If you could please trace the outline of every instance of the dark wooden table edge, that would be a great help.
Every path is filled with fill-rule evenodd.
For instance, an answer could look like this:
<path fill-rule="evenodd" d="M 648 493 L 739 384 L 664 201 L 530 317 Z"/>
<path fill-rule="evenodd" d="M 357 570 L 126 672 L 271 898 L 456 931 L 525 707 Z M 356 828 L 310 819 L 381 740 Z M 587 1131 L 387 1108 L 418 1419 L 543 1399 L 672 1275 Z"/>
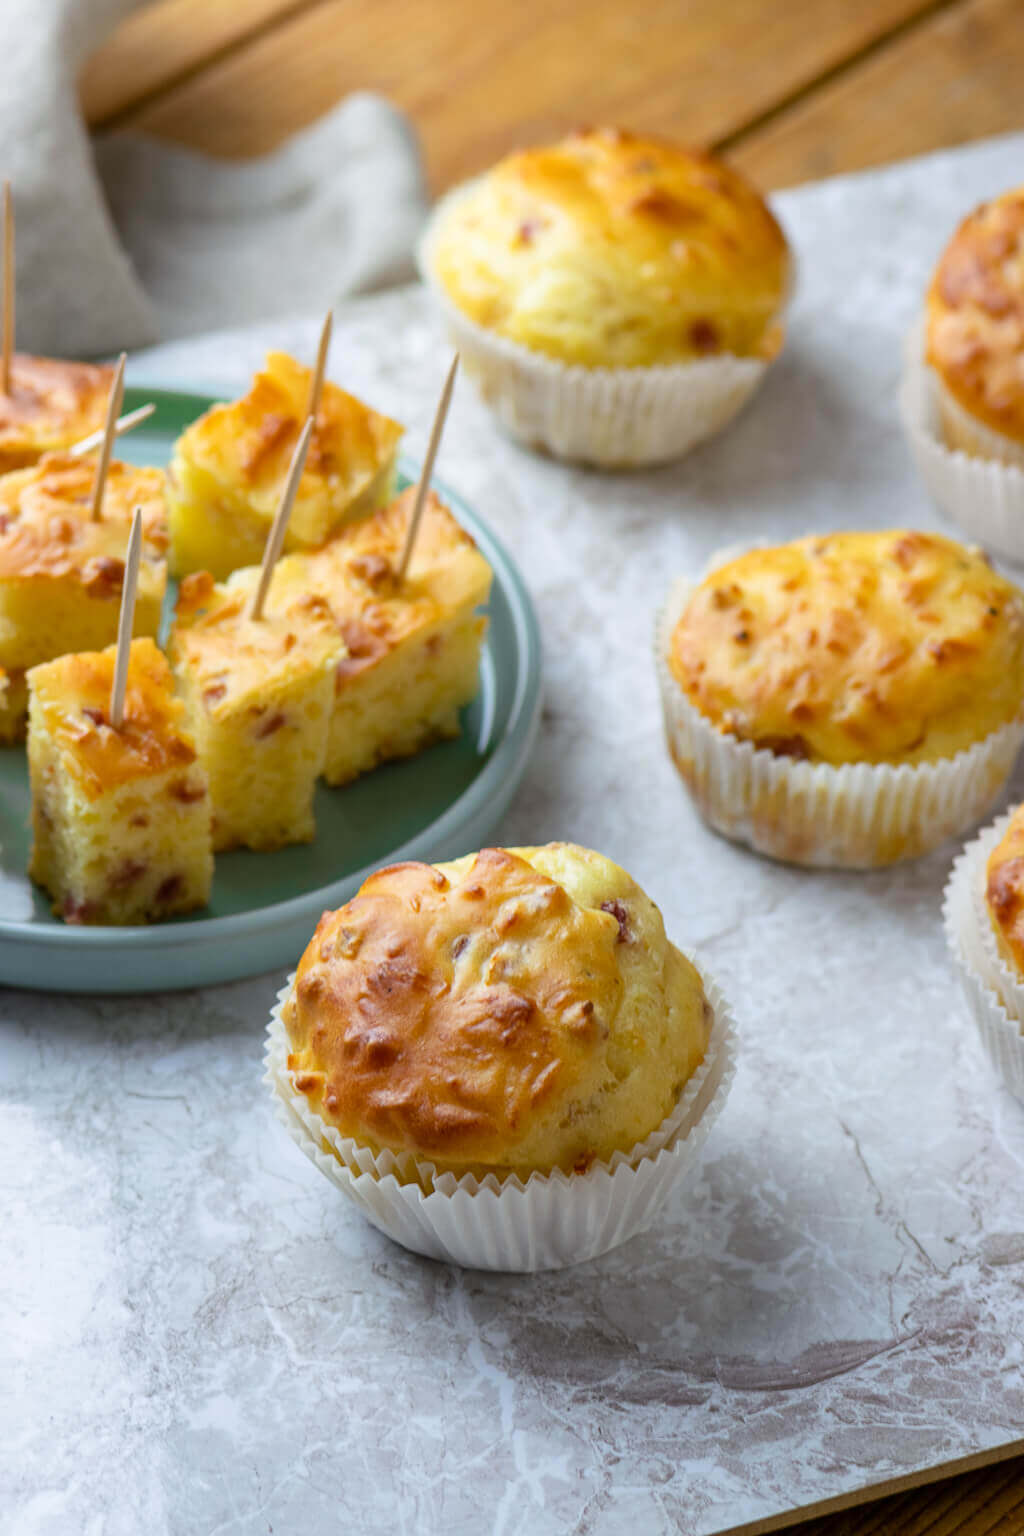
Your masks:
<path fill-rule="evenodd" d="M 885 1479 L 842 1494 L 769 1517 L 722 1529 L 714 1536 L 768 1536 L 772 1533 L 797 1528 L 809 1520 L 839 1513 L 866 1505 L 889 1496 L 911 1491 L 950 1480 L 962 1474 L 994 1466 L 1024 1453 L 1024 1437 L 984 1451 L 977 1452 L 921 1470 Z"/>

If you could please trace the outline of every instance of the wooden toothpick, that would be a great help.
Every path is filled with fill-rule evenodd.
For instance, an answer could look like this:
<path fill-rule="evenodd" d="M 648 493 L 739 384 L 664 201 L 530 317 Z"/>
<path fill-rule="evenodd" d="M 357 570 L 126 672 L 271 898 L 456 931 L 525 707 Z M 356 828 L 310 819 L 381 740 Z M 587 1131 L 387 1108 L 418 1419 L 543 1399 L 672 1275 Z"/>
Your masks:
<path fill-rule="evenodd" d="M 398 582 L 404 581 L 411 558 L 423 510 L 453 391 L 459 358 L 457 353 L 453 360 L 444 385 L 434 421 L 425 459 L 416 492 L 397 575 Z"/>
<path fill-rule="evenodd" d="M 11 362 L 14 350 L 15 336 L 15 234 L 13 205 L 10 181 L 3 182 L 3 262 L 2 285 L 2 340 L 0 344 L 0 392 L 8 396 L 11 392 Z"/>
<path fill-rule="evenodd" d="M 322 328 L 319 341 L 316 361 L 311 382 L 305 415 L 315 418 L 319 409 L 322 393 L 327 359 L 333 327 L 333 312 L 328 310 Z"/>
<path fill-rule="evenodd" d="M 142 538 L 142 509 L 136 506 L 127 546 L 114 671 L 110 700 L 110 721 L 115 730 L 122 727 L 134 620 Z"/>
<path fill-rule="evenodd" d="M 122 351 L 118 362 L 108 401 L 107 412 L 92 491 L 90 518 L 96 520 L 100 519 L 104 491 L 115 435 L 115 424 L 119 415 L 124 393 L 124 374 L 127 355 Z"/>
<path fill-rule="evenodd" d="M 249 617 L 254 620 L 261 619 L 265 602 L 274 568 L 281 552 L 292 508 L 300 483 L 314 425 L 314 418 L 310 415 L 303 428 L 294 451 L 282 495 L 265 545 L 259 581 L 250 606 Z"/>
<path fill-rule="evenodd" d="M 148 403 L 133 411 L 119 417 L 114 425 L 115 437 L 121 437 L 151 417 L 157 408 L 154 403 Z M 101 445 L 105 434 L 105 428 L 100 428 L 72 445 L 67 451 L 70 456 L 77 457 L 86 455 Z"/>

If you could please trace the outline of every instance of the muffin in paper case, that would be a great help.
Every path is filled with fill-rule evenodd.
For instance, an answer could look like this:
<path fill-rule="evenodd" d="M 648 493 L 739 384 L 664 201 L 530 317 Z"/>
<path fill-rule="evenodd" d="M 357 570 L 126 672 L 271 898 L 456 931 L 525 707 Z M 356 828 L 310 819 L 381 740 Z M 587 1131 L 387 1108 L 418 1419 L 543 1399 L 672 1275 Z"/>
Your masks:
<path fill-rule="evenodd" d="M 431 243 L 447 208 L 474 185 L 468 182 L 437 203 L 417 251 L 419 271 L 439 310 L 463 368 L 506 432 L 525 445 L 561 459 L 607 469 L 635 469 L 674 461 L 723 429 L 739 412 L 763 380 L 769 364 L 760 358 L 723 355 L 686 363 L 644 367 L 595 368 L 564 363 L 491 332 L 471 320 L 449 298 L 435 275 Z"/>
<path fill-rule="evenodd" d="M 923 325 L 917 324 L 906 341 L 899 401 L 901 417 L 914 460 L 929 492 L 938 507 L 978 543 L 1014 561 L 1024 563 L 1024 449 L 971 418 L 952 397 L 923 358 Z"/>
<path fill-rule="evenodd" d="M 686 1084 L 674 1109 L 645 1140 L 582 1173 L 533 1173 L 530 1178 L 439 1174 L 431 1163 L 408 1154 L 375 1153 L 325 1124 L 292 1085 L 287 1065 L 288 1039 L 281 1012 L 294 978 L 282 989 L 268 1027 L 265 1081 L 273 1093 L 277 1117 L 307 1157 L 385 1234 L 416 1253 L 469 1268 L 524 1272 L 559 1268 L 592 1259 L 648 1229 L 667 1200 L 696 1168 L 705 1139 L 724 1104 L 735 1074 L 736 1039 L 733 1019 L 719 987 L 701 973 L 714 1018 L 703 1060 Z"/>
<path fill-rule="evenodd" d="M 999 952 L 985 902 L 986 868 L 989 855 L 1001 840 L 1014 813 L 1010 811 L 999 817 L 967 845 L 954 864 L 943 895 L 943 918 L 947 942 L 958 971 L 969 1010 L 992 1065 L 1010 1092 L 1024 1104 L 1024 981 L 1015 974 Z"/>
<path fill-rule="evenodd" d="M 839 766 L 809 762 L 777 754 L 721 730 L 695 708 L 672 673 L 668 659 L 672 634 L 694 587 L 683 580 L 675 585 L 656 622 L 655 654 L 667 744 L 674 763 L 704 819 L 719 833 L 780 861 L 815 867 L 874 868 L 920 856 L 963 834 L 986 813 L 1007 782 L 1024 737 L 1024 713 L 958 755 L 916 765 L 852 763 Z M 709 573 L 739 553 L 732 549 L 709 562 Z"/>

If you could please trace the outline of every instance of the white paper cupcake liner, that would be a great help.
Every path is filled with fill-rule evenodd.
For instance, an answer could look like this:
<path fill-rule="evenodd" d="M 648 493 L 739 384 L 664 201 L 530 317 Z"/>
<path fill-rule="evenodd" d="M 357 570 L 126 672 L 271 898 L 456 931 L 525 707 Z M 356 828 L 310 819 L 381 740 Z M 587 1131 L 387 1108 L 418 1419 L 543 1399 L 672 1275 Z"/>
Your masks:
<path fill-rule="evenodd" d="M 517 440 L 564 460 L 612 469 L 640 468 L 676 460 L 723 429 L 737 414 L 764 378 L 768 365 L 763 359 L 722 356 L 684 364 L 631 368 L 592 368 L 565 364 L 486 330 L 465 316 L 448 297 L 436 277 L 431 257 L 432 240 L 444 211 L 470 188 L 472 182 L 450 193 L 436 206 L 417 250 L 419 270 L 442 315 L 464 369 L 504 428 Z"/>
<path fill-rule="evenodd" d="M 688 1082 L 674 1110 L 646 1140 L 581 1174 L 533 1174 L 529 1179 L 438 1175 L 432 1163 L 386 1152 L 376 1155 L 328 1126 L 293 1087 L 287 1066 L 288 1036 L 280 1013 L 294 978 L 282 989 L 268 1027 L 265 1080 L 273 1092 L 277 1117 L 304 1153 L 363 1213 L 374 1226 L 405 1247 L 432 1258 L 470 1268 L 523 1272 L 558 1268 L 592 1259 L 648 1229 L 666 1200 L 694 1169 L 707 1136 L 724 1103 L 735 1073 L 735 1027 L 725 999 L 714 982 L 702 977 L 715 1016 L 705 1057 Z"/>
<path fill-rule="evenodd" d="M 1024 737 L 1024 714 L 956 756 L 921 765 L 815 764 L 778 755 L 721 731 L 694 707 L 673 675 L 668 661 L 672 633 L 693 589 L 690 583 L 679 582 L 658 617 L 655 638 L 656 661 L 667 742 L 672 758 L 704 819 L 721 834 L 780 861 L 815 867 L 875 868 L 920 856 L 963 834 L 987 812 L 1007 782 Z M 717 557 L 708 568 L 715 569 L 725 561 Z"/>
<path fill-rule="evenodd" d="M 969 456 L 977 456 L 1024 468 L 1024 447 L 978 421 L 963 408 L 933 370 L 924 365 L 929 373 L 941 435 L 947 446 L 953 450 L 960 449 Z"/>
<path fill-rule="evenodd" d="M 940 382 L 923 359 L 923 327 L 918 324 L 907 339 L 900 393 L 900 413 L 915 462 L 929 492 L 939 508 L 980 544 L 1016 561 L 1024 563 L 1024 449 L 1020 465 L 984 455 L 995 448 L 1014 447 L 969 418 L 942 390 Z M 942 420 L 943 409 L 965 425 L 958 435 L 965 444 L 972 436 L 975 452 L 946 444 Z"/>
<path fill-rule="evenodd" d="M 999 952 L 985 904 L 986 865 L 990 853 L 1003 836 L 1013 814 L 1011 810 L 997 819 L 966 847 L 954 864 L 944 893 L 943 916 L 947 942 L 957 966 L 969 1010 L 991 1063 L 1011 1093 L 1024 1104 L 1024 984 L 1012 971 Z"/>

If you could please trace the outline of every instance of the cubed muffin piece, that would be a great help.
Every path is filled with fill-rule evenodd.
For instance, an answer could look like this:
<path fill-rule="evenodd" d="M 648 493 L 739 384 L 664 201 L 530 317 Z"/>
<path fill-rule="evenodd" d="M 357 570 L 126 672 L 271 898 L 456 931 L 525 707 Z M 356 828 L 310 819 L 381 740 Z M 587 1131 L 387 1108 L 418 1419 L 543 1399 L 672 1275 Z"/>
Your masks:
<path fill-rule="evenodd" d="M 0 478 L 0 667 L 23 670 L 64 654 L 102 649 L 116 640 L 128 539 L 134 507 L 143 508 L 143 540 L 134 623 L 135 635 L 157 635 L 166 581 L 166 513 L 163 471 L 111 462 L 100 517 L 93 522 L 89 513 L 96 458 L 48 455 L 33 467 Z"/>
<path fill-rule="evenodd" d="M 23 740 L 26 730 L 28 702 L 28 690 L 25 671 L 16 669 L 9 671 L 0 668 L 0 745 L 8 745 Z"/>
<path fill-rule="evenodd" d="M 399 584 L 396 577 L 415 494 L 411 487 L 389 506 L 342 531 L 312 555 L 287 555 L 275 574 L 275 592 L 308 591 L 323 594 L 330 606 L 346 649 L 337 665 L 324 773 L 329 784 L 343 784 L 384 761 L 414 754 L 438 739 L 459 735 L 459 712 L 478 692 L 480 654 L 487 621 L 478 608 L 488 600 L 493 572 L 475 544 L 435 494 L 428 495 L 407 578 Z"/>
<path fill-rule="evenodd" d="M 0 393 L 0 475 L 33 464 L 44 454 L 65 449 L 103 426 L 115 370 L 110 366 L 31 356 L 16 352 L 11 361 L 11 387 L 7 394 Z"/>
<path fill-rule="evenodd" d="M 313 798 L 316 780 L 323 771 L 336 670 L 342 651 L 338 630 L 324 599 L 301 593 L 282 605 L 270 597 L 259 620 L 248 616 L 259 571 L 250 567 L 235 574 L 226 584 L 217 584 L 208 573 L 195 573 L 181 583 L 169 650 L 178 685 L 210 784 L 214 814 L 214 846 L 218 851 L 237 846 L 268 850 L 314 837 Z"/>
<path fill-rule="evenodd" d="M 259 563 L 297 440 L 304 423 L 312 372 L 284 353 L 272 352 L 243 399 L 214 407 L 192 424 L 178 441 L 169 476 L 169 502 L 173 573 L 178 576 L 207 569 L 220 581 L 237 569 Z M 298 493 L 290 518 L 284 549 L 311 548 L 323 543 L 336 527 L 385 503 L 393 493 L 395 460 L 402 427 L 326 381 Z"/>
<path fill-rule="evenodd" d="M 109 709 L 116 648 L 64 656 L 30 670 L 28 755 L 32 803 L 33 845 L 28 873 L 51 895 L 55 913 L 71 923 L 124 925 L 146 923 L 206 905 L 212 880 L 211 809 L 208 787 L 166 660 L 149 637 L 132 641 L 122 726 L 112 727 Z"/>

